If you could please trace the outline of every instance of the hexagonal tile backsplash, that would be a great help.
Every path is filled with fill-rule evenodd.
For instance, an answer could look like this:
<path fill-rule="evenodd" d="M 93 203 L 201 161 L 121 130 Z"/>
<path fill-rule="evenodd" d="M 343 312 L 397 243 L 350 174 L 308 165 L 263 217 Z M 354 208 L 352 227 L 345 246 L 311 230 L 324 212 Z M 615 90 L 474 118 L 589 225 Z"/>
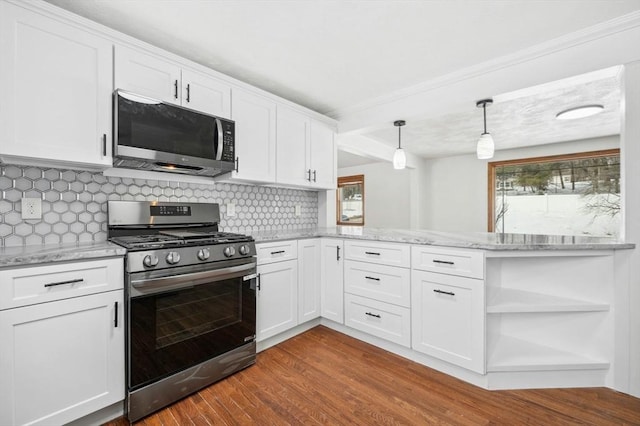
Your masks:
<path fill-rule="evenodd" d="M 221 216 L 220 228 L 225 231 L 251 234 L 256 231 L 279 229 L 301 229 L 317 226 L 318 202 L 317 192 L 237 184 L 221 183 L 209 185 L 137 179 L 108 177 L 93 172 L 7 165 L 0 165 L 0 247 L 55 243 L 105 241 L 107 237 L 107 200 L 152 200 L 179 202 L 215 202 L 220 204 Z M 22 220 L 21 215 L 21 200 L 25 197 L 42 199 L 42 220 Z M 229 203 L 236 203 L 236 216 L 227 217 L 225 206 Z M 301 216 L 295 216 L 295 205 L 301 205 Z"/>

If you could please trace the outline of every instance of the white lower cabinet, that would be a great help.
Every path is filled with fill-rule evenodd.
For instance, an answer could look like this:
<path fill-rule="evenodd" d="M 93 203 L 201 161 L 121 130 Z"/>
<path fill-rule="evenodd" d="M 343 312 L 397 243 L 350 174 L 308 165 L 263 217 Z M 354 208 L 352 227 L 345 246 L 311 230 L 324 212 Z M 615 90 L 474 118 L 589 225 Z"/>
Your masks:
<path fill-rule="evenodd" d="M 482 374 L 485 372 L 484 342 L 485 330 L 484 299 L 484 281 L 476 279 L 414 270 L 412 274 L 412 349 Z"/>
<path fill-rule="evenodd" d="M 257 299 L 257 341 L 259 342 L 289 329 L 297 325 L 298 309 L 298 263 L 296 259 L 259 265 L 258 270 L 259 277 Z"/>
<path fill-rule="evenodd" d="M 347 293 L 345 295 L 345 325 L 404 346 L 410 347 L 411 331 L 411 318 L 410 309 Z"/>
<path fill-rule="evenodd" d="M 320 265 L 320 253 L 321 247 L 319 239 L 314 238 L 298 241 L 298 266 L 299 278 L 298 282 L 299 290 L 298 322 L 301 323 L 320 317 L 321 310 L 320 283 L 321 276 Z"/>
<path fill-rule="evenodd" d="M 344 242 L 341 240 L 322 238 L 321 243 L 321 316 L 338 323 L 344 324 Z"/>
<path fill-rule="evenodd" d="M 39 303 L 52 295 L 43 295 L 32 304 L 0 310 L 0 423 L 4 425 L 41 425 L 64 424 L 85 416 L 124 399 L 124 320 L 122 260 L 118 258 L 121 272 L 113 285 L 119 289 L 75 297 L 67 290 L 77 285 L 81 279 L 62 281 L 53 280 L 42 285 L 45 290 L 52 294 L 58 293 L 62 296 L 57 300 Z M 30 273 L 41 278 L 47 269 L 55 266 L 39 266 L 4 271 L 3 287 L 10 284 L 11 274 L 27 278 Z M 66 264 L 82 278 L 84 272 L 76 267 L 83 262 Z M 95 267 L 98 262 L 89 262 Z"/>

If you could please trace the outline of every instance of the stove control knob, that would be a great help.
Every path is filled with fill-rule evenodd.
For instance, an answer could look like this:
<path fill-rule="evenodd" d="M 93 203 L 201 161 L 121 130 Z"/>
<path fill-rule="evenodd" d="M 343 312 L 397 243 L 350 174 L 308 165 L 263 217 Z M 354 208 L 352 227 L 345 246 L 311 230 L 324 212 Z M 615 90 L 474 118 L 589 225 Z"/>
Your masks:
<path fill-rule="evenodd" d="M 234 247 L 230 246 L 229 246 L 225 248 L 223 252 L 226 257 L 232 257 L 234 254 L 235 256 L 235 251 Z"/>
<path fill-rule="evenodd" d="M 244 256 L 244 255 L 248 255 L 250 252 L 249 246 L 247 245 L 241 245 L 239 248 L 239 253 Z"/>
<path fill-rule="evenodd" d="M 144 266 L 149 267 L 154 267 L 158 264 L 159 260 L 157 256 L 154 254 L 150 254 L 152 255 L 147 255 L 143 258 L 143 262 Z"/>
<path fill-rule="evenodd" d="M 205 248 L 198 250 L 197 256 L 199 260 L 203 261 L 207 260 L 210 256 L 210 252 L 209 249 Z"/>
<path fill-rule="evenodd" d="M 172 265 L 176 264 L 180 261 L 180 257 L 179 253 L 175 252 L 169 252 L 166 257 L 166 261 L 167 263 Z"/>

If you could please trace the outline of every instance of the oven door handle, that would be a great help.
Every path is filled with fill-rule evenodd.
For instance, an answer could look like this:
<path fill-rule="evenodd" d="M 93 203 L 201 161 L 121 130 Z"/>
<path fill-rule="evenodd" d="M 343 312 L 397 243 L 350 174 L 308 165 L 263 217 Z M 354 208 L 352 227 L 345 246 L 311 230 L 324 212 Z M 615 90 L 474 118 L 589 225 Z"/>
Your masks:
<path fill-rule="evenodd" d="M 131 285 L 137 290 L 144 292 L 148 292 L 162 290 L 174 290 L 207 283 L 210 279 L 214 278 L 218 281 L 225 279 L 238 277 L 243 275 L 245 271 L 255 270 L 256 266 L 255 262 L 225 268 L 185 274 L 156 278 L 149 278 L 131 281 Z"/>

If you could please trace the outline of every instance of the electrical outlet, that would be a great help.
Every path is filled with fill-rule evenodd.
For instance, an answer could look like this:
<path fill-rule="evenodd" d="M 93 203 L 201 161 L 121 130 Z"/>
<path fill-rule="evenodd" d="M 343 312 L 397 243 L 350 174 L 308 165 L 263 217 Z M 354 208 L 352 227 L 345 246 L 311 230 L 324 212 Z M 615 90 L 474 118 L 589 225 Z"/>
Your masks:
<path fill-rule="evenodd" d="M 295 216 L 301 216 L 301 205 L 295 205 Z"/>
<path fill-rule="evenodd" d="M 228 217 L 231 216 L 235 216 L 236 214 L 236 207 L 235 203 L 227 203 L 226 208 L 226 214 Z"/>
<path fill-rule="evenodd" d="M 22 208 L 21 215 L 22 219 L 42 219 L 42 204 L 41 199 L 37 198 L 21 198 L 21 204 Z"/>

